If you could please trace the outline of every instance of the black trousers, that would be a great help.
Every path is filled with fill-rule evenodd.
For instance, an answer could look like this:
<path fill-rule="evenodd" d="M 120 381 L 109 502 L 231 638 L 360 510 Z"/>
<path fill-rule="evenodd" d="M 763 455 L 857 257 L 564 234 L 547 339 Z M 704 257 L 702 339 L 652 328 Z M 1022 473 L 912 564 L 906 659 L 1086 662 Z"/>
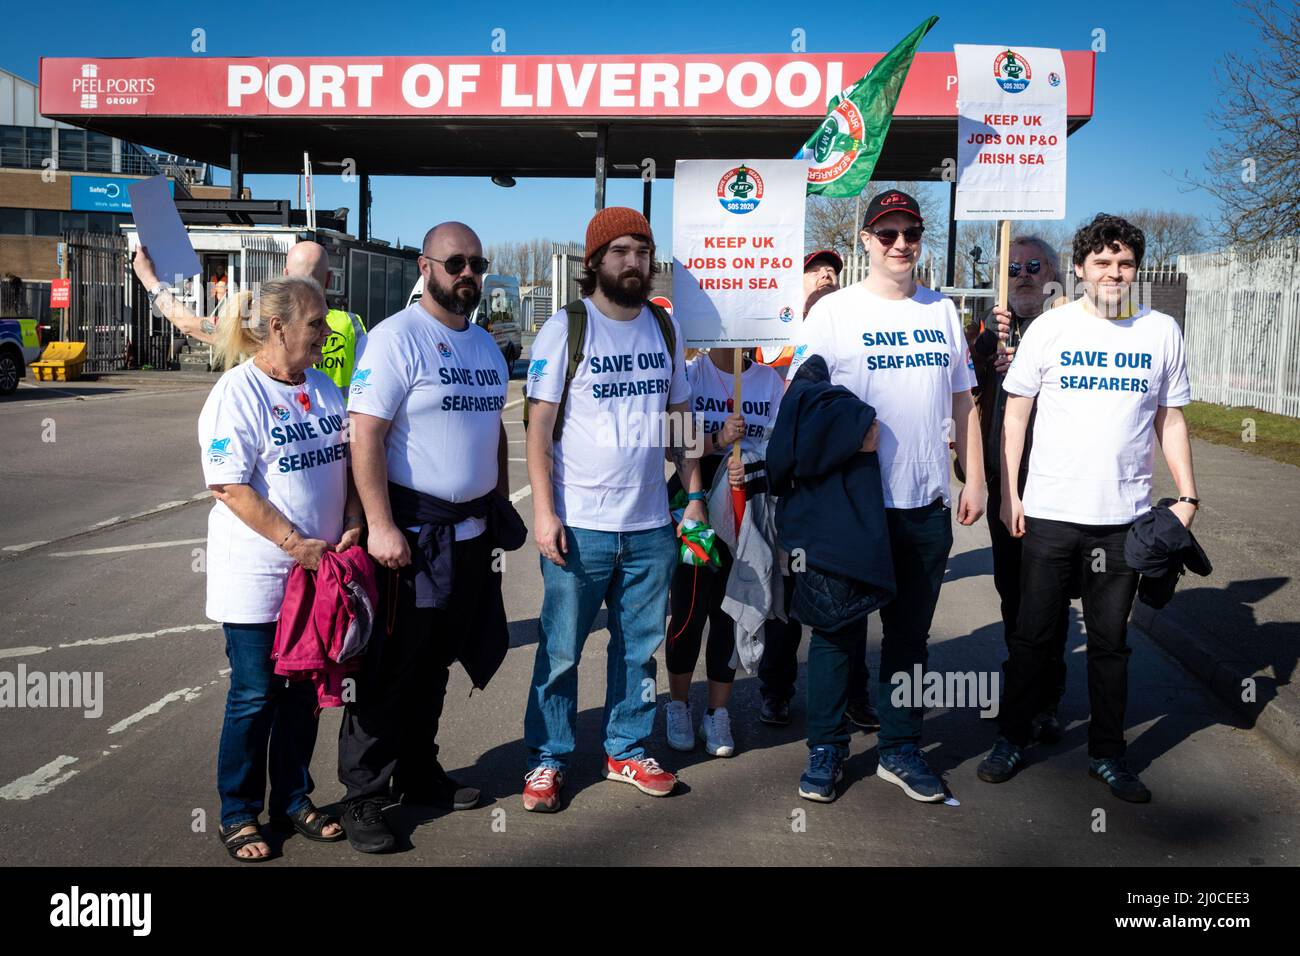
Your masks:
<path fill-rule="evenodd" d="M 454 635 L 463 633 L 484 590 L 491 584 L 491 554 L 487 534 L 454 543 L 454 589 L 447 609 L 416 608 L 414 578 L 411 565 L 396 571 L 377 567 L 379 598 L 375 628 L 360 671 L 356 675 L 356 700 L 345 705 L 338 743 L 339 778 L 346 788 L 345 799 L 387 795 L 392 790 L 416 792 L 427 789 L 442 775 L 436 740 L 451 664 L 456 660 Z M 415 547 L 415 534 L 405 531 L 409 546 Z"/>
<path fill-rule="evenodd" d="M 797 655 L 802 636 L 802 625 L 792 618 L 784 622 L 772 617 L 764 626 L 764 653 L 759 669 L 760 693 L 764 700 L 790 701 L 793 697 L 797 673 Z M 860 639 L 850 658 L 848 700 L 850 704 L 866 703 L 869 699 L 869 668 L 866 662 L 866 629 L 863 627 Z M 788 574 L 783 576 L 784 610 L 788 618 L 794 586 L 793 576 Z"/>
<path fill-rule="evenodd" d="M 728 684 L 734 682 L 735 670 L 729 664 L 735 647 L 734 620 L 721 609 L 731 557 L 720 542 L 715 545 L 723 559 L 720 570 L 677 564 L 670 587 L 670 619 L 665 651 L 666 665 L 670 674 L 693 674 L 698 659 L 706 622 L 709 630 L 706 653 L 706 670 L 709 681 Z"/>
<path fill-rule="evenodd" d="M 994 583 L 999 596 L 1006 645 L 1009 653 L 1016 636 L 1021 603 L 1022 540 L 1012 536 L 999 517 L 1001 500 L 999 495 L 990 492 L 986 514 L 991 542 Z M 1066 658 L 1069 618 L 1069 601 L 1061 605 L 1048 674 L 1041 687 L 1042 695 L 1034 713 L 1056 710 L 1065 692 L 1067 671 Z M 1004 687 L 1006 683 L 1006 666 L 1004 662 Z"/>
<path fill-rule="evenodd" d="M 1127 624 L 1140 576 L 1125 563 L 1124 543 L 1130 524 L 1098 526 L 1027 517 L 1021 583 L 1021 610 L 1005 671 L 1007 679 L 999 714 L 1000 733 L 1021 747 L 1029 742 L 1032 718 L 1042 698 L 1044 686 L 1051 684 L 1061 609 L 1068 605 L 1072 579 L 1081 574 L 1083 612 L 1087 635 L 1087 663 L 1090 706 L 1089 753 L 1092 758 L 1121 757 L 1125 752 L 1124 725 L 1127 696 Z"/>

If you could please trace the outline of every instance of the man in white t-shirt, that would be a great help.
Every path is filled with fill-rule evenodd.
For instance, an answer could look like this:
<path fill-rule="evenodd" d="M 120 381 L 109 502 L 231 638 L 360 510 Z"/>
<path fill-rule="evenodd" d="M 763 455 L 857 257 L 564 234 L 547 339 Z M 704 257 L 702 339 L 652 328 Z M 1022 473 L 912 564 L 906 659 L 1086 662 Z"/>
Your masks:
<path fill-rule="evenodd" d="M 605 777 L 631 784 L 651 796 L 668 796 L 676 779 L 647 754 L 642 742 L 652 733 L 655 712 L 656 650 L 664 639 L 669 583 L 679 555 L 664 481 L 665 413 L 683 424 L 691 421 L 682 334 L 671 318 L 648 307 L 654 258 L 653 236 L 645 216 L 627 207 L 611 207 L 598 212 L 588 224 L 582 290 L 585 311 L 581 359 L 568 383 L 570 317 L 563 308 L 545 323 L 531 349 L 528 385 L 527 457 L 544 588 L 535 664 L 525 718 L 525 741 L 528 753 L 523 801 L 525 809 L 551 813 L 560 808 L 560 787 L 574 744 L 577 707 L 577 665 L 584 643 L 602 603 L 608 608 L 609 643 L 604 723 Z M 670 445 L 679 477 L 689 493 L 686 518 L 708 521 L 699 464 L 676 440 Z"/>
<path fill-rule="evenodd" d="M 952 543 L 949 440 L 953 441 L 966 476 L 956 514 L 963 526 L 973 524 L 984 512 L 986 493 L 978 416 L 970 390 L 975 383 L 964 332 L 953 302 L 913 280 L 924 227 L 917 200 L 896 189 L 876 195 L 868 205 L 860 237 L 870 257 L 868 278 L 824 297 L 813 306 L 799 332 L 789 378 L 814 354 L 824 358 L 833 384 L 844 386 L 876 409 L 877 418 L 863 451 L 878 450 L 884 486 L 884 501 L 898 594 L 881 612 L 883 637 L 877 708 L 880 720 L 878 777 L 900 786 L 909 797 L 922 802 L 942 802 L 946 793 L 942 778 L 931 769 L 920 749 L 923 709 L 911 694 L 900 694 L 891 680 L 926 664 L 928 635 Z M 832 633 L 812 632 L 807 671 L 807 731 L 810 762 L 800 782 L 799 795 L 816 801 L 832 801 L 848 750 L 849 730 L 844 711 L 848 692 L 849 659 L 866 629 L 866 620 Z"/>
<path fill-rule="evenodd" d="M 1181 409 L 1190 399 L 1182 333 L 1173 317 L 1134 304 L 1129 294 L 1146 245 L 1142 231 L 1122 218 L 1101 214 L 1075 234 L 1072 259 L 1084 293 L 1081 298 L 1043 313 L 1024 334 L 1003 384 L 1007 397 L 1002 452 L 1002 517 L 1011 534 L 1024 540 L 1020 614 L 1005 669 L 1006 681 L 999 712 L 1000 737 L 977 771 L 982 780 L 999 784 L 1015 774 L 1030 738 L 1034 706 L 1052 676 L 1053 640 L 1072 574 L 1081 570 L 1091 712 L 1089 727 L 1090 774 L 1127 802 L 1149 802 L 1152 794 L 1124 764 L 1128 655 L 1125 629 L 1140 577 L 1125 561 L 1125 539 L 1133 522 L 1150 510 L 1155 443 L 1159 442 L 1180 496 L 1170 510 L 1189 528 L 1198 507 L 1189 435 Z M 1033 443 L 1023 501 L 1012 477 L 1019 473 L 1028 420 L 1037 398 Z"/>
<path fill-rule="evenodd" d="M 499 572 L 494 561 L 493 515 L 506 491 L 506 441 L 501 419 L 509 376 L 504 360 L 490 333 L 468 321 L 482 292 L 482 277 L 488 266 L 478 236 L 466 225 L 448 221 L 428 231 L 419 264 L 426 288 L 421 299 L 375 326 L 364 340 L 349 390 L 353 476 L 368 520 L 368 551 L 376 563 L 380 602 L 376 617 L 386 628 L 372 638 L 353 702 L 347 705 L 339 732 L 339 776 L 347 788 L 344 827 L 355 849 L 382 853 L 395 843 L 379 811 L 398 793 L 407 802 L 465 809 L 477 803 L 478 791 L 458 784 L 438 765 L 436 737 L 451 662 L 459 660 L 477 687 L 485 686 L 504 656 L 508 641 Z"/>

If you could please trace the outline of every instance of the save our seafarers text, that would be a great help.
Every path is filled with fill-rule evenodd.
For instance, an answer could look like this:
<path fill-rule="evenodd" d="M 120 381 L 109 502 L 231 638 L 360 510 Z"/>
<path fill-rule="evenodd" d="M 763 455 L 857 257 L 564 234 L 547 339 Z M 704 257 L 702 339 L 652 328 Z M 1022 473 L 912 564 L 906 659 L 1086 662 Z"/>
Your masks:
<path fill-rule="evenodd" d="M 769 270 L 788 270 L 794 266 L 794 258 L 777 255 L 775 236 L 704 236 L 703 245 L 708 254 L 688 259 L 684 264 L 686 269 L 695 278 L 702 290 L 774 290 L 779 288 L 776 276 L 765 273 Z M 700 275 L 710 271 L 726 271 L 726 276 Z"/>
<path fill-rule="evenodd" d="M 995 128 L 995 132 L 977 132 L 970 134 L 967 144 L 985 147 L 990 145 L 1017 146 L 1027 149 L 1023 152 L 998 152 L 981 149 L 976 156 L 974 163 L 1000 165 L 1047 165 L 1044 156 L 1040 150 L 1058 145 L 1058 136 L 1044 131 L 1043 116 L 1033 114 L 1008 114 L 986 113 L 983 118 L 984 125 Z"/>

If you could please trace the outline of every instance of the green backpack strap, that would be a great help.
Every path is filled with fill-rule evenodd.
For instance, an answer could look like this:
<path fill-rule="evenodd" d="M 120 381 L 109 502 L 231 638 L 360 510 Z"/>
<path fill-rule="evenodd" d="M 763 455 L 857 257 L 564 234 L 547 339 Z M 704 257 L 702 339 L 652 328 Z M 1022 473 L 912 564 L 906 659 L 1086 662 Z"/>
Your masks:
<path fill-rule="evenodd" d="M 572 381 L 584 357 L 582 350 L 586 335 L 588 315 L 584 301 L 580 299 L 567 303 L 565 309 L 568 322 L 568 356 L 562 393 L 558 404 L 552 441 L 559 441 L 562 432 L 566 407 Z M 676 370 L 676 336 L 672 319 L 665 309 L 653 303 L 646 303 L 655 319 L 665 342 L 674 374 Z M 526 428 L 528 419 L 528 404 L 525 403 L 523 416 Z"/>
<path fill-rule="evenodd" d="M 676 341 L 675 328 L 671 317 L 665 308 L 651 302 L 647 302 L 647 306 L 656 320 L 667 347 L 671 371 L 675 374 L 676 370 Z"/>
<path fill-rule="evenodd" d="M 572 381 L 584 357 L 582 351 L 586 334 L 588 315 L 585 303 L 580 299 L 568 303 L 565 307 L 568 323 L 567 343 L 568 347 L 568 357 L 562 394 L 558 405 L 552 440 L 559 442 L 563 428 L 565 411 Z"/>

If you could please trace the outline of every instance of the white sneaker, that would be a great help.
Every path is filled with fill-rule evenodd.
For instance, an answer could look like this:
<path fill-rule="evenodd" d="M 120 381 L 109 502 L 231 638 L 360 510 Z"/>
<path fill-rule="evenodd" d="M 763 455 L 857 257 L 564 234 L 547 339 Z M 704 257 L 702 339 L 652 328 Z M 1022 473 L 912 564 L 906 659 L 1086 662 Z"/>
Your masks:
<path fill-rule="evenodd" d="M 683 701 L 671 700 L 666 706 L 667 738 L 668 742 L 672 748 L 679 751 L 688 752 L 694 750 L 694 729 L 689 704 Z"/>
<path fill-rule="evenodd" d="M 718 707 L 712 715 L 704 714 L 699 733 L 705 744 L 706 751 L 711 755 L 722 757 L 730 757 L 735 753 L 735 747 L 730 728 L 729 713 L 725 707 Z"/>

